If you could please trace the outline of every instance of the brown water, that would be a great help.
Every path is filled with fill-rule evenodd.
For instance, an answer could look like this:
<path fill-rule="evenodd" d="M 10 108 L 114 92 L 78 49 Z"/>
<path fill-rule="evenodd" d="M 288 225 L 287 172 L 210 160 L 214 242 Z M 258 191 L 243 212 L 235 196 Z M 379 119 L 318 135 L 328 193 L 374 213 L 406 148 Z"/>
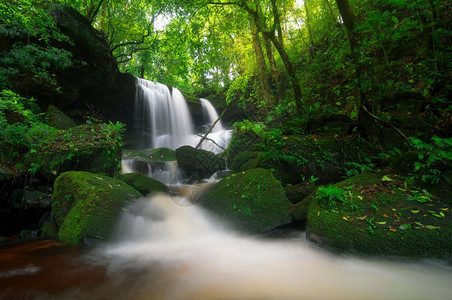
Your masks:
<path fill-rule="evenodd" d="M 192 206 L 178 207 L 168 197 L 158 196 L 151 199 L 143 199 L 132 205 L 122 217 L 117 230 L 116 241 L 109 245 L 92 250 L 80 250 L 55 241 L 43 241 L 12 245 L 0 249 L 0 299 L 7 299 L 436 299 L 452 299 L 452 268 L 443 262 L 422 262 L 410 263 L 380 259 L 369 260 L 353 257 L 340 257 L 327 253 L 308 243 L 302 234 L 282 240 L 273 240 L 248 237 L 232 232 L 197 207 Z"/>

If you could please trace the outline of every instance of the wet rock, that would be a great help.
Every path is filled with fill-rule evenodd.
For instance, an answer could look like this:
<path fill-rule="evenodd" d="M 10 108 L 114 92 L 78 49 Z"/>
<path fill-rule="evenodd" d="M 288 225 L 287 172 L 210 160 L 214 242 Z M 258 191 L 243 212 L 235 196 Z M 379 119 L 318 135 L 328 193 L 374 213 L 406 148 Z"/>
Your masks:
<path fill-rule="evenodd" d="M 130 173 L 126 174 L 122 174 L 117 177 L 117 179 L 121 180 L 131 186 L 145 196 L 150 193 L 157 192 L 168 193 L 168 187 L 164 184 L 157 180 L 151 178 L 145 175 L 138 173 Z"/>
<path fill-rule="evenodd" d="M 120 180 L 97 174 L 72 171 L 61 174 L 55 181 L 52 208 L 57 224 L 60 226 L 58 236 L 62 241 L 78 246 L 88 246 L 98 242 L 107 241 L 110 237 L 120 211 L 132 200 L 142 197 L 140 193 Z"/>
<path fill-rule="evenodd" d="M 218 171 L 226 169 L 226 163 L 224 159 L 217 155 L 212 152 L 200 149 L 196 149 L 190 146 L 183 146 L 175 150 L 178 166 L 184 170 L 190 175 L 194 175 L 201 179 L 204 178 L 208 178 Z"/>
<path fill-rule="evenodd" d="M 176 160 L 175 150 L 168 148 L 161 147 L 163 148 L 158 148 L 139 150 L 123 150 L 123 159 L 132 159 L 138 161 L 151 162 L 174 161 Z"/>
<path fill-rule="evenodd" d="M 290 213 L 291 204 L 287 198 L 283 189 L 279 183 L 274 177 L 270 171 L 263 169 L 251 169 L 246 171 L 233 174 L 224 178 L 214 185 L 204 198 L 200 202 L 201 206 L 215 213 L 221 221 L 226 221 L 236 228 L 249 233 L 263 233 L 282 225 L 289 224 L 292 220 Z"/>

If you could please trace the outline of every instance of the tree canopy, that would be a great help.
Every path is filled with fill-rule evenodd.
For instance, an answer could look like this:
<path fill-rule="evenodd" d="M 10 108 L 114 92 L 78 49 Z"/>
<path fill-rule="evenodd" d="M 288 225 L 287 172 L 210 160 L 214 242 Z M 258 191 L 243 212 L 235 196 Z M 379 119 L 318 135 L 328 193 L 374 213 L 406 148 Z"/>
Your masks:
<path fill-rule="evenodd" d="M 209 0 L 184 1 L 177 0 L 58 0 L 63 4 L 73 7 L 86 17 L 93 26 L 105 35 L 121 71 L 129 72 L 136 76 L 180 87 L 184 91 L 199 95 L 222 94 L 228 103 L 236 103 L 257 118 L 265 116 L 271 119 L 297 115 L 308 115 L 319 110 L 337 110 L 355 118 L 361 113 L 363 106 L 374 113 L 381 111 L 386 101 L 401 93 L 416 93 L 426 98 L 430 104 L 444 107 L 450 94 L 451 54 L 450 1 L 426 0 L 384 0 L 372 1 L 342 0 Z M 70 53 L 58 52 L 48 41 L 53 38 L 64 39 L 63 35 L 56 36 L 52 21 L 44 12 L 46 1 L 15 0 L 8 4 L 1 2 L 1 36 L 23 36 L 23 43 L 15 45 L 8 55 L 4 54 L 0 58 L 3 68 L 0 73 L 3 79 L 14 74 L 17 64 L 28 67 L 36 75 L 51 81 L 51 68 L 59 67 L 63 68 L 70 64 Z M 45 42 L 36 47 L 29 42 L 31 38 Z M 35 61 L 28 61 L 26 57 L 41 57 Z M 20 62 L 13 62 L 15 56 Z"/>

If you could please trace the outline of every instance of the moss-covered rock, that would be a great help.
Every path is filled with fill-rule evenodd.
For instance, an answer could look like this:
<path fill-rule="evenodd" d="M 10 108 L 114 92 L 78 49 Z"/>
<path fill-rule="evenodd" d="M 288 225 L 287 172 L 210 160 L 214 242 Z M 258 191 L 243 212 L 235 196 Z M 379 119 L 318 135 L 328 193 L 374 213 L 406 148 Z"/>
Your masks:
<path fill-rule="evenodd" d="M 283 189 L 279 183 L 274 177 L 270 171 L 258 168 L 236 173 L 224 178 L 214 186 L 212 188 L 201 202 L 202 206 L 214 212 L 221 219 L 229 222 L 238 229 L 251 233 L 262 233 L 291 222 L 290 210 L 291 204 L 287 198 Z"/>
<path fill-rule="evenodd" d="M 93 173 L 72 171 L 61 174 L 55 181 L 52 208 L 56 221 L 60 227 L 58 235 L 61 240 L 77 246 L 85 246 L 109 239 L 119 213 L 126 205 L 130 200 L 137 199 L 143 196 L 139 192 L 120 180 Z"/>
<path fill-rule="evenodd" d="M 163 147 L 161 148 L 148 149 L 140 150 L 123 150 L 123 159 L 131 159 L 139 161 L 149 162 L 166 161 L 175 161 L 176 159 L 175 150 L 168 148 Z"/>
<path fill-rule="evenodd" d="M 139 173 L 129 173 L 127 174 L 122 174 L 117 177 L 117 179 L 121 180 L 131 186 L 145 196 L 149 193 L 154 192 L 159 192 L 168 193 L 168 187 L 164 184 L 157 180 L 151 178 L 143 174 Z"/>
<path fill-rule="evenodd" d="M 245 151 L 238 153 L 233 160 L 231 168 L 236 172 L 237 172 L 249 169 L 256 168 L 257 166 L 257 158 L 261 152 L 255 151 Z"/>
<path fill-rule="evenodd" d="M 313 182 L 307 181 L 294 185 L 288 185 L 284 187 L 286 194 L 287 198 L 294 204 L 296 204 L 300 202 L 310 194 L 316 189 L 316 187 Z"/>
<path fill-rule="evenodd" d="M 58 228 L 55 222 L 46 222 L 41 226 L 40 231 L 41 229 L 41 238 L 54 238 L 58 237 Z"/>
<path fill-rule="evenodd" d="M 307 235 L 310 240 L 332 249 L 368 255 L 384 255 L 408 257 L 452 257 L 452 221 L 451 204 L 449 200 L 444 201 L 434 197 L 422 190 L 406 185 L 398 176 L 379 173 L 367 173 L 343 181 L 317 191 L 309 206 L 307 214 Z"/>
<path fill-rule="evenodd" d="M 70 117 L 66 115 L 56 107 L 52 105 L 49 105 L 47 112 L 48 125 L 56 128 L 65 130 L 76 126 L 76 124 Z"/>
<path fill-rule="evenodd" d="M 66 130 L 61 130 L 41 141 L 34 147 L 29 152 L 26 157 L 26 165 L 35 172 L 46 177 L 55 177 L 63 172 L 75 170 L 97 173 L 102 173 L 112 176 L 116 175 L 119 171 L 121 160 L 122 146 L 121 126 L 113 124 L 85 124 Z"/>
<path fill-rule="evenodd" d="M 212 152 L 206 150 L 200 149 L 196 149 L 190 146 L 182 146 L 176 150 L 176 155 L 178 166 L 185 170 L 188 174 L 193 175 L 201 179 L 210 177 L 212 175 L 216 172 L 226 169 L 226 163 L 224 159 L 217 155 Z"/>

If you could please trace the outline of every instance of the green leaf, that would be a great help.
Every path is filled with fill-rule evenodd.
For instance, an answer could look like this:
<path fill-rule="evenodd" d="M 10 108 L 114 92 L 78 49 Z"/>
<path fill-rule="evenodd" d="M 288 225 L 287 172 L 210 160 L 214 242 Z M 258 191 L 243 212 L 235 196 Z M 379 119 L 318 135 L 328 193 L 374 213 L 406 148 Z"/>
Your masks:
<path fill-rule="evenodd" d="M 412 213 L 416 214 L 420 212 L 420 210 L 411 210 Z"/>
<path fill-rule="evenodd" d="M 391 18 L 394 23 L 397 24 L 399 23 L 399 21 L 397 17 L 393 16 L 391 17 L 393 18 Z"/>
<path fill-rule="evenodd" d="M 381 180 L 386 182 L 390 182 L 393 181 L 389 176 L 385 175 L 384 175 Z"/>
<path fill-rule="evenodd" d="M 431 225 L 426 225 L 425 227 L 428 229 L 432 230 L 439 229 L 440 229 L 440 227 Z"/>

